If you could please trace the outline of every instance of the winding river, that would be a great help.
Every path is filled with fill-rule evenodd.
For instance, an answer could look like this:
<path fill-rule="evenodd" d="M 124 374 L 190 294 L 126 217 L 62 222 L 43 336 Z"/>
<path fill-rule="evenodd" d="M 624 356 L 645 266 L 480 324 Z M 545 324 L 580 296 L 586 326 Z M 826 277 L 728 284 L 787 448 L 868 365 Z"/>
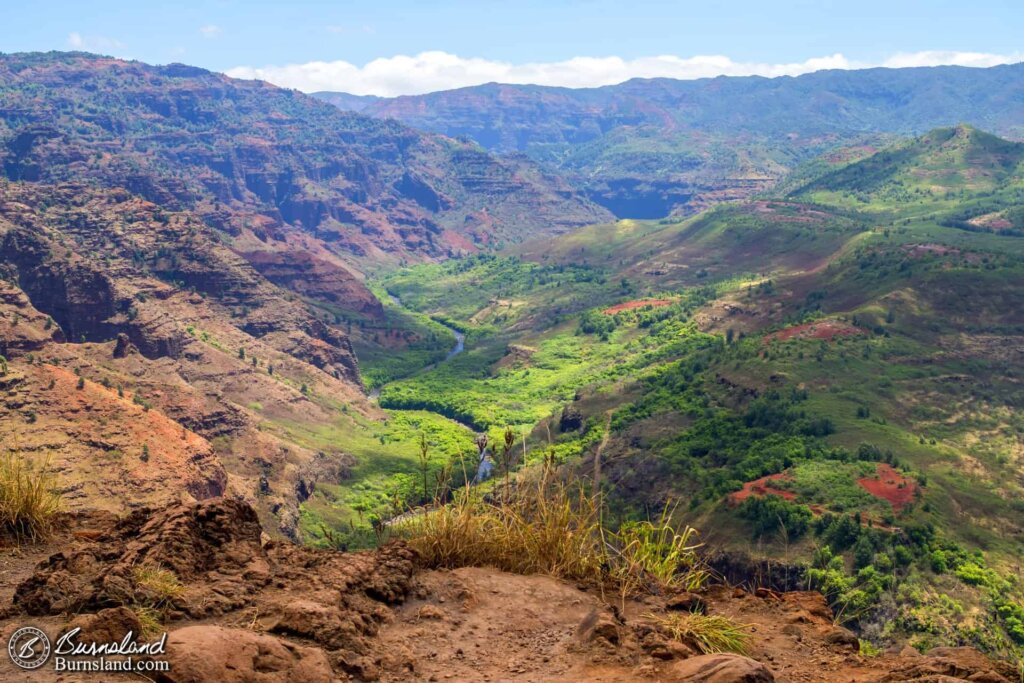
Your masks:
<path fill-rule="evenodd" d="M 441 362 L 447 362 L 454 358 L 465 350 L 465 334 L 454 327 L 439 320 L 434 321 L 438 323 L 453 333 L 456 341 L 455 345 Z M 382 387 L 376 387 L 367 395 L 371 400 L 375 401 L 379 399 Z M 400 307 L 404 307 L 399 297 L 389 292 L 388 296 L 392 303 Z M 418 370 L 416 374 L 428 371 L 434 368 L 439 363 L 431 363 Z"/>

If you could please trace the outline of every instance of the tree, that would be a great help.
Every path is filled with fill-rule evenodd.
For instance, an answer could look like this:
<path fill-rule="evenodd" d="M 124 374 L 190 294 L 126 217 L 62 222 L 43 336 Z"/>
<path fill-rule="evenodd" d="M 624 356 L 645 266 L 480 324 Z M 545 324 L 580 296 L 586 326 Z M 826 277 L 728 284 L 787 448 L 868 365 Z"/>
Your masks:
<path fill-rule="evenodd" d="M 421 432 L 419 442 L 419 461 L 422 477 L 423 490 L 422 499 L 424 502 L 428 502 L 427 478 L 429 463 L 429 446 L 425 432 Z"/>
<path fill-rule="evenodd" d="M 504 440 L 500 465 L 504 474 L 505 484 L 505 496 L 508 497 L 510 488 L 510 472 L 515 463 L 514 462 L 513 446 L 515 441 L 515 435 L 511 428 L 507 426 L 504 435 Z"/>
<path fill-rule="evenodd" d="M 806 506 L 790 502 L 779 496 L 770 495 L 763 497 L 751 497 L 744 500 L 737 510 L 740 516 L 751 522 L 755 539 L 781 530 L 791 540 L 802 536 L 808 529 L 813 515 Z"/>

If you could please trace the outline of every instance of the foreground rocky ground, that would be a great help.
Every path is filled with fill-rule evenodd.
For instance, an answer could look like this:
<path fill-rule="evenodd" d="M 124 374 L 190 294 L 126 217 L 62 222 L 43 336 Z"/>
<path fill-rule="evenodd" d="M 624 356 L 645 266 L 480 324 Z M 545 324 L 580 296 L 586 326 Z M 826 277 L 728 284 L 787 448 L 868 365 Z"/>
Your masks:
<path fill-rule="evenodd" d="M 397 541 L 372 552 L 344 554 L 268 540 L 251 506 L 231 499 L 217 499 L 139 511 L 121 519 L 109 513 L 75 514 L 48 544 L 0 550 L 0 637 L 4 643 L 17 627 L 33 623 L 54 636 L 73 626 L 82 626 L 83 638 L 112 641 L 144 627 L 139 616 L 161 614 L 169 631 L 171 673 L 156 675 L 158 681 L 197 682 L 441 681 L 703 681 L 709 683 L 777 681 L 858 681 L 1009 682 L 1019 678 L 1011 664 L 989 660 L 969 648 L 940 648 L 924 655 L 908 650 L 862 658 L 854 635 L 835 625 L 820 594 L 779 593 L 715 586 L 702 595 L 656 596 L 611 607 L 594 594 L 550 577 L 512 575 L 481 568 L 417 571 L 413 551 Z M 648 615 L 675 609 L 702 609 L 749 624 L 754 634 L 751 656 L 700 655 L 696 647 L 670 640 L 657 630 Z M 106 674 L 57 674 L 48 668 L 32 672 L 15 669 L 5 656 L 0 667 L 0 681 L 114 680 Z M 172 571 L 180 582 L 154 580 L 160 569 Z"/>

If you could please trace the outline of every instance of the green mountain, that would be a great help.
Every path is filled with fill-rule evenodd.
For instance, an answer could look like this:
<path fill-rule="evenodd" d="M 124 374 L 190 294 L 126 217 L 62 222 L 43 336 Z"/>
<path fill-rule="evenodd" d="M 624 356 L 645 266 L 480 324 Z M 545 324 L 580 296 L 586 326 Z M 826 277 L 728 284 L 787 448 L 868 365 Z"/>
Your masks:
<path fill-rule="evenodd" d="M 415 96 L 369 99 L 322 92 L 314 95 L 339 106 L 382 118 L 399 120 L 420 129 L 465 137 L 499 153 L 522 152 L 550 167 L 572 175 L 593 199 L 621 217 L 658 218 L 674 212 L 691 213 L 724 198 L 744 197 L 765 189 L 804 162 L 836 147 L 852 144 L 884 144 L 901 135 L 912 135 L 963 121 L 1018 139 L 1024 136 L 1023 64 L 982 69 L 951 67 L 822 71 L 794 78 L 728 77 L 682 81 L 667 79 L 636 79 L 618 85 L 586 89 L 492 84 Z"/>
<path fill-rule="evenodd" d="M 902 193 L 928 193 L 933 195 L 951 192 L 976 193 L 997 191 L 1014 182 L 1019 183 L 1024 172 L 1021 163 L 1024 159 L 1024 144 L 1007 141 L 967 125 L 961 125 L 954 128 L 939 129 L 856 162 L 843 166 L 805 185 L 798 194 L 808 195 L 816 191 L 841 191 L 861 193 L 870 200 L 887 201 L 896 204 L 913 200 Z"/>
<path fill-rule="evenodd" d="M 406 307 L 465 331 L 467 351 L 436 367 L 383 385 L 379 403 L 392 410 L 427 409 L 480 430 L 498 431 L 509 425 L 525 434 L 529 462 L 554 458 L 565 474 L 598 485 L 621 522 L 668 506 L 704 532 L 708 547 L 727 551 L 715 568 L 737 579 L 755 574 L 780 588 L 815 586 L 826 594 L 840 618 L 874 643 L 971 644 L 993 651 L 1018 651 L 1024 643 L 1024 590 L 1015 569 L 1024 532 L 1024 480 L 1020 479 L 1021 369 L 1024 365 L 1024 244 L 1014 231 L 957 221 L 964 209 L 999 200 L 1013 213 L 1021 146 L 964 126 L 939 130 L 880 151 L 831 154 L 799 172 L 788 195 L 718 207 L 684 220 L 625 221 L 591 226 L 561 237 L 527 242 L 503 253 L 399 270 L 378 281 Z M 311 515 L 339 504 L 325 496 L 306 503 Z"/>

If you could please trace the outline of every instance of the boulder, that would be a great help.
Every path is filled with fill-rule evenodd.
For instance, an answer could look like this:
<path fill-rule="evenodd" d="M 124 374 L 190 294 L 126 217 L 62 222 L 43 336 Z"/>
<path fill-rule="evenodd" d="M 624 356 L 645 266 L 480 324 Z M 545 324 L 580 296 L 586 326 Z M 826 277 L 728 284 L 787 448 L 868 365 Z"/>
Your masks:
<path fill-rule="evenodd" d="M 606 610 L 596 609 L 588 614 L 577 628 L 576 637 L 581 643 L 589 643 L 602 640 L 612 644 L 619 643 L 621 635 L 619 629 L 619 625 L 615 617 Z"/>
<path fill-rule="evenodd" d="M 116 607 L 101 610 L 95 614 L 81 615 L 69 623 L 63 632 L 68 632 L 76 628 L 81 629 L 75 638 L 76 642 L 86 642 L 105 643 L 120 642 L 130 631 L 137 639 L 142 636 L 143 627 L 136 613 L 127 607 Z"/>
<path fill-rule="evenodd" d="M 666 681 L 693 683 L 770 683 L 775 680 L 774 675 L 766 666 L 750 658 L 735 654 L 721 653 L 694 657 L 674 663 L 667 671 Z"/>
<path fill-rule="evenodd" d="M 705 600 L 700 596 L 696 594 L 688 592 L 684 592 L 672 596 L 667 600 L 665 606 L 666 610 L 694 612 L 699 613 L 705 613 L 707 608 Z"/>
<path fill-rule="evenodd" d="M 247 630 L 207 625 L 185 627 L 169 634 L 167 659 L 170 663 L 170 671 L 158 674 L 156 680 L 161 683 L 205 683 L 211 681 L 223 683 L 331 683 L 335 678 L 327 655 L 319 648 L 304 647 L 281 639 Z"/>
<path fill-rule="evenodd" d="M 126 333 L 118 333 L 115 346 L 113 352 L 113 358 L 124 358 L 131 354 L 136 353 L 137 350 Z"/>
<path fill-rule="evenodd" d="M 857 636 L 847 629 L 840 627 L 836 627 L 825 635 L 825 639 L 828 644 L 843 648 L 849 648 L 856 651 L 860 649 L 860 643 Z"/>

